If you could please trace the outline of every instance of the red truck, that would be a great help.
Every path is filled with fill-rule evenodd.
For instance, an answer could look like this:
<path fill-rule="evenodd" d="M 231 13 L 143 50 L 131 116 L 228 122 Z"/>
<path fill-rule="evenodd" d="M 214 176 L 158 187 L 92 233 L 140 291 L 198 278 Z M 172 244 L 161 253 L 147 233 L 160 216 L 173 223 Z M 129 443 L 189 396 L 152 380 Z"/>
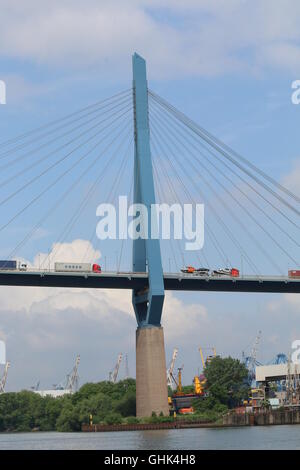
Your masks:
<path fill-rule="evenodd" d="M 300 280 L 300 270 L 289 270 L 288 272 L 288 276 L 292 278 L 299 278 Z"/>

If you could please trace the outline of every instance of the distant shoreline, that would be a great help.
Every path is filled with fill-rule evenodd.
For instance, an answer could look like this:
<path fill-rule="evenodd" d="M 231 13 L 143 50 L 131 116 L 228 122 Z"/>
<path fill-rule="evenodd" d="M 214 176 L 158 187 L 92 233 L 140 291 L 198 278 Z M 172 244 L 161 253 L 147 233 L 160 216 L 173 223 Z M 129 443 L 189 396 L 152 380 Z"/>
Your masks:
<path fill-rule="evenodd" d="M 173 422 L 151 423 L 120 424 L 111 425 L 101 424 L 95 424 L 91 425 L 83 424 L 81 430 L 83 432 L 98 432 L 129 431 L 153 430 L 174 429 L 201 428 L 207 428 L 232 427 L 221 423 L 216 423 L 208 422 L 204 423 L 203 421 L 199 422 L 195 421 L 194 422 L 188 421 L 175 421 Z"/>

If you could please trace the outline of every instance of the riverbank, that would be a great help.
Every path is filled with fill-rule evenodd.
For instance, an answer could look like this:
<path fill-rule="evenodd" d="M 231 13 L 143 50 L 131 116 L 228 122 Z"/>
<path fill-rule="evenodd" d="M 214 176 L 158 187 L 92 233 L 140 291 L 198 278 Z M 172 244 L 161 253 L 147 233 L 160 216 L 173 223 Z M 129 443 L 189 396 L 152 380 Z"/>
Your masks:
<path fill-rule="evenodd" d="M 241 414 L 235 413 L 229 413 L 223 417 L 223 424 L 227 426 L 256 426 L 287 425 L 300 424 L 300 410 L 283 410 L 273 410 L 264 412 L 254 413 L 245 413 Z"/>
<path fill-rule="evenodd" d="M 91 424 L 93 425 L 83 424 L 81 430 L 83 432 L 107 432 L 138 431 L 153 430 L 176 429 L 203 428 L 220 428 L 233 427 L 256 426 L 289 425 L 300 424 L 300 410 L 273 410 L 259 413 L 229 413 L 223 416 L 222 420 L 215 422 L 203 422 L 203 420 L 186 420 L 176 420 L 169 422 L 145 423 L 119 424 Z"/>
<path fill-rule="evenodd" d="M 112 425 L 102 424 L 95 424 L 89 425 L 84 423 L 81 428 L 82 432 L 108 432 L 131 431 L 158 430 L 169 429 L 176 429 L 199 428 L 207 428 L 224 427 L 223 423 L 215 423 L 199 421 L 185 421 L 182 420 L 178 421 L 167 422 L 153 423 L 145 423 L 123 424 L 116 424 Z"/>

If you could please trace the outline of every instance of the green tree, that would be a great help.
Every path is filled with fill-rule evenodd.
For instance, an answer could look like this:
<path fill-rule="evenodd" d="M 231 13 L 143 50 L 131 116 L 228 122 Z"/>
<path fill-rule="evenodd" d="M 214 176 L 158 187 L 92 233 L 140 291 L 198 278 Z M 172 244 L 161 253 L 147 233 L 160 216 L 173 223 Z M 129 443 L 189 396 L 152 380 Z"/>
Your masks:
<path fill-rule="evenodd" d="M 74 407 L 71 405 L 69 405 L 64 408 L 63 408 L 61 413 L 57 420 L 56 425 L 56 430 L 58 431 L 67 432 L 71 432 L 80 431 L 81 427 L 81 425 L 78 414 Z"/>
<path fill-rule="evenodd" d="M 245 380 L 248 374 L 246 366 L 237 359 L 234 359 L 230 357 L 224 358 L 217 356 L 207 365 L 204 372 L 206 379 L 206 383 L 205 388 L 209 395 L 210 399 L 207 403 L 212 409 L 218 404 L 224 405 L 230 408 L 239 405 L 242 399 L 248 398 L 249 390 L 245 384 Z"/>
<path fill-rule="evenodd" d="M 23 391 L 16 393 L 6 393 L 0 395 L 0 431 L 29 431 L 33 429 L 44 431 L 79 431 L 83 423 L 88 423 L 92 414 L 94 423 L 107 422 L 112 424 L 119 423 L 130 416 L 134 419 L 136 413 L 135 390 L 135 379 L 126 379 L 115 384 L 105 381 L 97 383 L 88 383 L 82 386 L 79 391 L 71 395 L 67 394 L 57 399 L 49 396 L 43 397 L 31 391 Z"/>
<path fill-rule="evenodd" d="M 114 412 L 109 412 L 105 418 L 105 423 L 110 425 L 115 424 L 121 424 L 122 422 L 122 416 L 119 414 Z"/>
<path fill-rule="evenodd" d="M 134 416 L 136 415 L 136 396 L 134 392 L 128 392 L 124 397 L 124 398 L 117 403 L 114 408 L 116 412 L 120 413 L 123 417 Z"/>

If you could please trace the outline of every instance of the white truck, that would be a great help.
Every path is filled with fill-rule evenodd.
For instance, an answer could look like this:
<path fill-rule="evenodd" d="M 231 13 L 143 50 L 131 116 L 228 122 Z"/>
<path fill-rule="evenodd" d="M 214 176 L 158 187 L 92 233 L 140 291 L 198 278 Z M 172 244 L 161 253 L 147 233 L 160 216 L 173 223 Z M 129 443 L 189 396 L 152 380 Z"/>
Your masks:
<path fill-rule="evenodd" d="M 100 265 L 96 264 L 87 263 L 83 263 L 77 262 L 79 263 L 69 262 L 55 262 L 54 267 L 55 272 L 88 272 L 101 273 L 101 269 Z"/>

